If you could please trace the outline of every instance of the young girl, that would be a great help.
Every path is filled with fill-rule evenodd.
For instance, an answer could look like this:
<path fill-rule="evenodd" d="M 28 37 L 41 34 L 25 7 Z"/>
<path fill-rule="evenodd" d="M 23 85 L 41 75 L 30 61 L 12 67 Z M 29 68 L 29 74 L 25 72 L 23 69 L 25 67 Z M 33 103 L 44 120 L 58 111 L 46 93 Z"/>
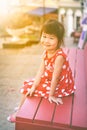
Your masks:
<path fill-rule="evenodd" d="M 63 25 L 56 20 L 54 19 L 50 19 L 52 20 L 48 20 L 43 26 L 41 30 L 41 43 L 43 46 L 45 50 L 42 56 L 42 61 L 38 72 L 35 78 L 35 79 L 28 80 L 24 82 L 24 86 L 22 87 L 20 91 L 23 95 L 22 101 L 21 102 L 19 106 L 19 110 L 25 100 L 27 96 L 30 96 L 43 97 L 48 99 L 50 103 L 55 102 L 53 103 L 59 104 L 63 104 L 62 98 L 63 96 L 67 96 L 73 93 L 74 93 L 75 89 L 74 82 L 72 75 L 72 73 L 71 69 L 69 65 L 69 63 L 66 59 L 67 56 L 66 55 L 63 51 L 61 47 L 61 46 L 63 42 L 64 33 L 64 29 Z M 11 122 L 15 122 L 15 119 L 17 112 L 7 118 Z"/>

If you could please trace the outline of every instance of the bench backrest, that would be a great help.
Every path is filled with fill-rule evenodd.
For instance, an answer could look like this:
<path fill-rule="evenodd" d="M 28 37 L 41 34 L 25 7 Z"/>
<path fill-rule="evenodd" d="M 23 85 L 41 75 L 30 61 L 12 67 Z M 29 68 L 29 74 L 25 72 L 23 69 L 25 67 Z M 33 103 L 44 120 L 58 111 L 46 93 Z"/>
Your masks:
<path fill-rule="evenodd" d="M 86 75 L 86 82 L 87 80 L 87 42 L 84 49 L 84 55 L 85 65 L 85 69 L 86 73 L 85 71 Z"/>

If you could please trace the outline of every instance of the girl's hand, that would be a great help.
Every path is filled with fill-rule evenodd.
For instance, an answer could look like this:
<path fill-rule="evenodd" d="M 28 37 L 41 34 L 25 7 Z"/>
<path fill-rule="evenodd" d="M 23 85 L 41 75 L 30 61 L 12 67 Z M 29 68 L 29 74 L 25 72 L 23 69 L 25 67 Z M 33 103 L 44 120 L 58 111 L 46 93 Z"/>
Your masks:
<path fill-rule="evenodd" d="M 35 91 L 35 87 L 31 87 L 31 89 L 27 92 L 25 96 L 32 96 Z"/>
<path fill-rule="evenodd" d="M 53 96 L 49 96 L 49 99 L 48 99 L 51 104 L 53 102 L 56 103 L 57 105 L 62 104 L 63 104 L 63 102 L 61 98 L 57 98 Z"/>

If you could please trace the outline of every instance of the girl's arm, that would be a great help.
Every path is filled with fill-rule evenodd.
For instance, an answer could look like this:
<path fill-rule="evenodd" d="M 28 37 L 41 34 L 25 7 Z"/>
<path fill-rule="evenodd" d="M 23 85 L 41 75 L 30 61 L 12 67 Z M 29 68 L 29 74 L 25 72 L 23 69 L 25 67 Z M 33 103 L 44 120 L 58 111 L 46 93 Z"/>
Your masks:
<path fill-rule="evenodd" d="M 31 88 L 27 93 L 26 96 L 29 96 L 27 95 L 31 96 L 32 96 L 32 95 L 34 92 L 36 88 L 39 84 L 41 79 L 41 77 L 44 71 L 44 59 L 42 59 L 41 64 L 35 78 L 35 80 Z"/>
<path fill-rule="evenodd" d="M 33 84 L 33 88 L 34 86 L 35 88 L 39 85 L 41 78 L 42 75 L 44 71 L 44 59 L 42 59 L 41 64 L 35 78 L 35 80 Z"/>
<path fill-rule="evenodd" d="M 54 95 L 56 88 L 57 85 L 59 80 L 61 71 L 62 71 L 62 67 L 64 63 L 65 59 L 64 57 L 60 55 L 60 56 L 57 57 L 55 63 L 54 70 L 51 83 L 51 87 L 49 95 L 49 101 L 52 102 L 52 101 L 57 103 L 58 105 L 58 102 L 62 104 L 62 100 L 61 102 L 59 97 L 59 101 L 58 98 L 55 98 Z"/>

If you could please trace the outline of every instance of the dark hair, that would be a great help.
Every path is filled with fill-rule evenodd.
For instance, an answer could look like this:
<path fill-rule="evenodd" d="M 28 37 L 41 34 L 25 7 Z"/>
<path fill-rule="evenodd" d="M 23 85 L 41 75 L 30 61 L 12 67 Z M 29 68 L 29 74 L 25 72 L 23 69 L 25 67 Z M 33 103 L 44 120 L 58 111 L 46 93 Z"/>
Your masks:
<path fill-rule="evenodd" d="M 41 34 L 42 36 L 42 32 L 46 32 L 44 33 L 55 35 L 58 39 L 58 49 L 61 45 L 61 44 L 65 43 L 63 41 L 65 30 L 63 25 L 61 25 L 63 24 L 57 21 L 59 20 L 53 19 L 49 19 L 49 20 L 45 22 L 41 30 Z"/>

